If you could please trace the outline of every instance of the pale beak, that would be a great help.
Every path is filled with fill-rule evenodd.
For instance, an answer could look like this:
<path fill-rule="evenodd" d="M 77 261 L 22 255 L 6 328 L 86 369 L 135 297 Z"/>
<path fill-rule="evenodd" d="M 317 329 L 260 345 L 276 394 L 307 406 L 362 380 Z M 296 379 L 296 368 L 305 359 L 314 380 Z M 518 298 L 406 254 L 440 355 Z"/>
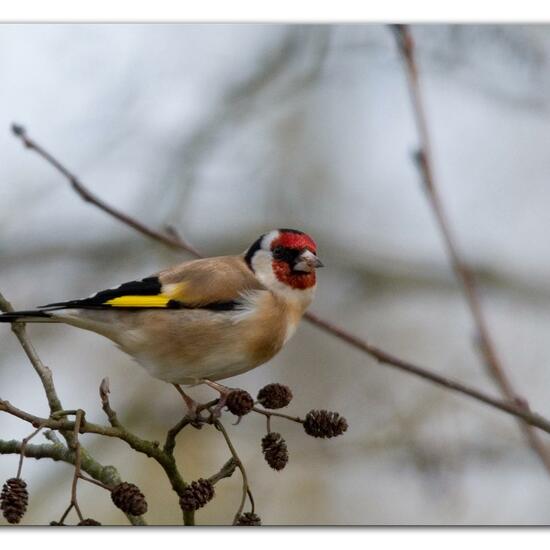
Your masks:
<path fill-rule="evenodd" d="M 306 250 L 298 257 L 293 269 L 295 271 L 310 272 L 317 268 L 323 267 L 324 265 L 320 260 L 312 251 Z"/>

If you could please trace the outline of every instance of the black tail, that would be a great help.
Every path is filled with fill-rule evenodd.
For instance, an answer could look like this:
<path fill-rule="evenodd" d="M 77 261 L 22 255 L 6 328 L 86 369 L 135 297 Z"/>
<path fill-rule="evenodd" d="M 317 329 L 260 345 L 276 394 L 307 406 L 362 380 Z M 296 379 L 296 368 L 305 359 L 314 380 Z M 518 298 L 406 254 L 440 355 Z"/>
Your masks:
<path fill-rule="evenodd" d="M 26 311 L 19 311 L 0 314 L 0 322 L 13 322 L 17 321 L 30 322 L 52 322 L 53 320 L 50 314 L 44 311 L 38 310 L 30 310 Z"/>

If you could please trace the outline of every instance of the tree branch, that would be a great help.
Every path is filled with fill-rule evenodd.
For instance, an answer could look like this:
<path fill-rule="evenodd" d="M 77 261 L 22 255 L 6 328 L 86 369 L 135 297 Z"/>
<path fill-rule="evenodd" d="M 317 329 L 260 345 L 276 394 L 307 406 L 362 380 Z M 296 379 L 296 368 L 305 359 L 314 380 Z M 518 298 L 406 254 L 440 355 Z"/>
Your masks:
<path fill-rule="evenodd" d="M 413 37 L 407 25 L 394 25 L 394 29 L 400 54 L 403 60 L 408 80 L 408 87 L 420 143 L 420 148 L 416 156 L 417 164 L 432 208 L 456 276 L 460 282 L 479 337 L 480 347 L 488 373 L 496 383 L 502 394 L 507 400 L 515 402 L 519 407 L 527 407 L 527 401 L 516 393 L 506 373 L 499 357 L 488 327 L 482 306 L 477 285 L 472 271 L 461 254 L 446 214 L 437 183 L 434 175 L 431 142 L 420 84 Z M 528 425 L 520 423 L 521 428 L 529 444 L 539 456 L 546 469 L 550 474 L 550 453 L 533 429 Z"/>
<path fill-rule="evenodd" d="M 0 454 L 21 454 L 23 451 L 25 457 L 37 459 L 37 460 L 45 458 L 57 461 L 61 461 L 73 465 L 75 464 L 75 452 L 64 445 L 60 443 L 28 444 L 23 449 L 23 443 L 16 440 L 0 440 Z M 85 471 L 94 479 L 101 482 L 111 488 L 117 485 L 122 481 L 118 472 L 113 466 L 103 466 L 88 453 L 84 451 L 81 457 L 81 470 Z M 146 525 L 145 520 L 140 516 L 135 516 L 127 515 L 128 520 L 134 525 Z"/>
<path fill-rule="evenodd" d="M 427 369 L 397 357 L 372 345 L 341 327 L 310 312 L 306 312 L 305 319 L 322 330 L 336 337 L 360 351 L 371 356 L 381 364 L 393 367 L 407 373 L 421 378 L 448 390 L 468 396 L 478 401 L 524 420 L 531 425 L 547 431 L 546 427 L 550 426 L 550 421 L 523 408 L 525 402 L 521 400 L 521 405 L 514 400 L 506 401 L 494 398 L 476 389 L 438 374 Z M 166 234 L 154 230 L 126 214 L 120 212 L 104 202 L 88 190 L 82 182 L 59 161 L 42 147 L 29 137 L 25 129 L 21 126 L 14 124 L 12 130 L 28 149 L 37 153 L 67 178 L 77 193 L 89 203 L 99 208 L 116 219 L 143 234 L 169 246 L 189 253 L 197 257 L 202 257 L 198 250 L 172 231 Z M 75 180 L 79 185 L 74 185 Z"/>
<path fill-rule="evenodd" d="M 26 334 L 26 327 L 24 323 L 14 322 L 11 329 L 19 341 L 24 351 L 41 381 L 45 391 L 51 413 L 61 410 L 62 406 L 58 396 L 54 385 L 52 372 L 47 366 L 43 364 L 28 338 Z M 0 292 L 0 310 L 4 312 L 13 312 L 14 310 L 10 303 Z"/>
<path fill-rule="evenodd" d="M 26 324 L 15 322 L 12 325 L 12 330 L 16 336 L 35 371 L 39 377 L 43 386 L 49 406 L 50 411 L 50 415 L 54 415 L 63 410 L 62 405 L 55 388 L 52 372 L 50 368 L 44 365 L 29 339 L 26 332 Z M 88 468 L 92 468 L 95 472 L 100 472 L 102 467 L 89 453 L 84 447 L 81 447 L 82 460 L 85 460 Z M 0 293 L 0 310 L 6 312 L 12 312 L 14 310 L 10 302 Z M 127 516 L 130 522 L 136 525 L 145 525 L 144 520 L 140 517 Z M 63 444 L 58 444 L 55 440 L 59 441 L 54 433 L 50 432 L 50 437 L 54 442 L 54 449 L 64 448 Z M 30 456 L 28 451 L 29 447 L 24 439 L 19 445 L 23 447 L 24 456 Z M 69 445 L 70 439 L 70 435 L 69 431 L 59 430 L 61 434 Z M 47 426 L 39 424 L 32 424 L 38 429 Z M 95 474 L 87 470 L 92 476 Z M 117 476 L 116 470 L 113 469 Z"/>
<path fill-rule="evenodd" d="M 138 221 L 106 203 L 86 188 L 75 175 L 62 165 L 57 159 L 28 137 L 24 128 L 13 123 L 12 128 L 13 133 L 20 138 L 26 147 L 36 152 L 63 175 L 67 178 L 73 189 L 84 201 L 92 204 L 111 216 L 144 235 L 152 239 L 163 243 L 168 246 L 179 249 L 184 249 L 196 255 L 200 255 L 194 249 L 191 244 L 187 242 L 180 237 L 154 230 L 146 226 Z"/>
<path fill-rule="evenodd" d="M 223 479 L 231 477 L 238 465 L 234 457 L 232 457 L 225 463 L 217 473 L 209 477 L 208 480 L 214 485 Z"/>
<path fill-rule="evenodd" d="M 254 511 L 254 500 L 251 492 L 245 467 L 240 459 L 232 442 L 228 434 L 223 425 L 219 420 L 215 420 L 214 425 L 217 430 L 221 432 L 231 453 L 236 466 L 240 469 L 242 480 L 242 497 L 237 511 L 234 517 L 233 525 L 235 524 L 243 511 L 247 495 L 248 493 L 253 513 Z"/>

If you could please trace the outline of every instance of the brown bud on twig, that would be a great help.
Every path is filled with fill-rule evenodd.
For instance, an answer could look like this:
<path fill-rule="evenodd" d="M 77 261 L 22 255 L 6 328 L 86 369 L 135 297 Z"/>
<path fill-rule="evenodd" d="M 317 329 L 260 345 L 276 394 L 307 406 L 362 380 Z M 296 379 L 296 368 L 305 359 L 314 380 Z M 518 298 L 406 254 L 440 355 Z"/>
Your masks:
<path fill-rule="evenodd" d="M 12 524 L 16 524 L 20 522 L 26 510 L 28 502 L 28 493 L 26 484 L 21 478 L 10 478 L 4 483 L 0 497 L 0 507 L 6 520 Z"/>
<path fill-rule="evenodd" d="M 314 437 L 326 438 L 330 438 L 338 436 L 344 433 L 348 428 L 348 424 L 345 418 L 340 416 L 339 413 L 323 410 L 312 410 L 307 413 L 303 426 L 307 434 Z"/>
<path fill-rule="evenodd" d="M 287 446 L 285 441 L 279 433 L 275 432 L 269 432 L 262 440 L 262 450 L 265 459 L 271 468 L 278 471 L 283 469 L 286 465 L 289 459 Z"/>
<path fill-rule="evenodd" d="M 147 512 L 148 505 L 144 495 L 136 485 L 127 482 L 123 482 L 114 487 L 111 493 L 111 498 L 114 504 L 125 513 L 136 516 L 142 515 Z"/>
<path fill-rule="evenodd" d="M 203 507 L 214 497 L 215 493 L 213 484 L 209 480 L 202 478 L 193 482 L 186 487 L 180 499 L 180 506 L 183 511 L 192 511 L 197 510 Z"/>
<path fill-rule="evenodd" d="M 24 136 L 25 136 L 26 132 L 24 127 L 18 124 L 14 123 L 13 123 L 11 127 L 13 134 L 19 137 Z"/>
<path fill-rule="evenodd" d="M 246 512 L 246 513 L 239 515 L 234 525 L 241 526 L 260 526 L 262 525 L 260 517 L 254 513 L 250 512 Z"/>
<path fill-rule="evenodd" d="M 79 526 L 101 526 L 101 523 L 91 518 L 87 518 L 82 520 L 76 525 Z"/>
<path fill-rule="evenodd" d="M 288 386 L 276 383 L 265 385 L 259 392 L 257 398 L 262 406 L 267 409 L 277 409 L 285 407 L 291 402 L 293 395 L 289 387 Z"/>
<path fill-rule="evenodd" d="M 250 394 L 246 390 L 237 389 L 230 392 L 227 397 L 226 401 L 226 405 L 229 411 L 233 414 L 237 416 L 242 416 L 248 414 L 252 409 L 254 405 L 254 401 Z"/>

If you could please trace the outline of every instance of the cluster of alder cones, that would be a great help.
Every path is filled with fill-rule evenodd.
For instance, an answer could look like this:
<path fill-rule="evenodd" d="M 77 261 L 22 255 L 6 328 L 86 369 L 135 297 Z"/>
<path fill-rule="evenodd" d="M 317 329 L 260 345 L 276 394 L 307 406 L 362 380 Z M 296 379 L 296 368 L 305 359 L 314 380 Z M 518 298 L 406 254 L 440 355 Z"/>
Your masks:
<path fill-rule="evenodd" d="M 225 405 L 230 412 L 240 418 L 254 411 L 269 415 L 269 411 L 284 408 L 291 402 L 293 395 L 289 387 L 275 382 L 267 385 L 260 390 L 255 401 L 247 391 L 240 389 L 232 390 L 227 397 Z M 324 410 L 310 410 L 303 421 L 299 418 L 285 417 L 302 424 L 307 435 L 319 438 L 332 438 L 343 434 L 348 428 L 347 420 L 337 413 Z M 29 496 L 26 483 L 20 477 L 8 479 L 4 484 L 0 497 L 0 507 L 6 520 L 14 525 L 20 522 L 27 508 Z M 113 503 L 126 514 L 140 516 L 146 513 L 148 506 L 144 495 L 136 485 L 123 481 L 111 489 L 111 498 Z M 215 497 L 214 484 L 209 479 L 201 478 L 188 484 L 179 500 L 180 506 L 184 512 L 200 510 Z M 268 465 L 275 470 L 280 471 L 288 464 L 289 456 L 286 442 L 279 432 L 268 431 L 261 441 L 261 450 Z M 261 526 L 261 518 L 253 512 L 239 514 L 235 521 L 235 525 L 246 526 Z M 94 526 L 102 524 L 91 518 L 80 520 L 78 526 Z M 255 409 L 256 404 L 262 405 L 264 411 Z M 49 525 L 64 525 L 63 523 L 52 521 Z"/>
<path fill-rule="evenodd" d="M 301 422 L 307 434 L 314 437 L 327 438 L 335 437 L 344 433 L 348 427 L 347 421 L 337 413 L 324 410 L 311 410 Z M 282 470 L 288 462 L 289 456 L 286 442 L 280 433 L 270 431 L 262 439 L 261 444 L 262 452 L 267 463 L 275 470 Z M 266 409 L 275 410 L 288 406 L 294 396 L 289 387 L 278 383 L 273 383 L 267 385 L 260 390 L 257 396 L 257 402 Z M 240 417 L 249 413 L 253 410 L 255 403 L 248 391 L 238 389 L 231 392 L 227 398 L 226 405 L 229 411 Z"/>
<path fill-rule="evenodd" d="M 0 497 L 0 508 L 6 520 L 11 524 L 19 524 L 26 511 L 29 497 L 26 482 L 19 478 L 10 478 L 4 483 Z M 148 506 L 145 497 L 138 487 L 132 483 L 122 482 L 114 487 L 111 492 L 111 497 L 114 504 L 125 513 L 137 516 L 146 513 Z M 78 526 L 92 526 L 101 525 L 101 523 L 91 518 L 81 519 Z M 50 525 L 60 526 L 65 524 L 53 520 Z"/>

